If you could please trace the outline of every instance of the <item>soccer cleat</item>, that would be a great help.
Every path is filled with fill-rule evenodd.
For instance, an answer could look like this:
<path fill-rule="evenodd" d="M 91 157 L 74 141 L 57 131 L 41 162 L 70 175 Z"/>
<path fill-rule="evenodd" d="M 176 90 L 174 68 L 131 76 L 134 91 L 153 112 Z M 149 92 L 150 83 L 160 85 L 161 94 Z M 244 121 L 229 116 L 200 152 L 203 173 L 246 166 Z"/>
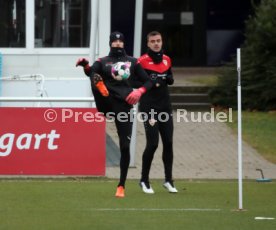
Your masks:
<path fill-rule="evenodd" d="M 123 186 L 118 186 L 116 192 L 115 196 L 119 198 L 124 198 L 125 196 L 124 192 L 125 190 Z"/>
<path fill-rule="evenodd" d="M 143 192 L 147 194 L 154 194 L 154 191 L 150 185 L 149 182 L 145 182 L 141 181 L 140 184 L 141 187 Z"/>
<path fill-rule="evenodd" d="M 96 88 L 98 89 L 102 96 L 107 97 L 109 96 L 109 92 L 104 83 L 101 76 L 98 74 L 94 74 L 93 81 Z"/>
<path fill-rule="evenodd" d="M 174 186 L 172 181 L 168 181 L 164 183 L 163 186 L 171 193 L 177 193 L 178 191 Z"/>

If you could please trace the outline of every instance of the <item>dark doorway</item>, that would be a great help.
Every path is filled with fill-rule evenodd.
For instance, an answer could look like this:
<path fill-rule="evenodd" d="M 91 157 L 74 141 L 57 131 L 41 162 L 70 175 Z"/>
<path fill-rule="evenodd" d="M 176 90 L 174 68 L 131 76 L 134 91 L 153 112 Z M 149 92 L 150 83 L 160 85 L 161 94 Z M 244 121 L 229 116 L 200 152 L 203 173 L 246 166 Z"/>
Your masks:
<path fill-rule="evenodd" d="M 122 32 L 125 36 L 125 48 L 128 55 L 133 55 L 134 32 L 134 28 L 135 6 L 135 0 L 112 0 L 111 3 L 111 32 L 118 31 Z"/>
<path fill-rule="evenodd" d="M 143 18 L 143 31 L 142 52 L 146 52 L 146 35 L 151 31 L 156 30 L 162 33 L 164 42 L 164 47 L 165 53 L 169 55 L 172 58 L 174 66 L 197 66 L 206 65 L 206 5 L 205 1 L 199 0 L 148 0 L 144 1 Z"/>
<path fill-rule="evenodd" d="M 217 0 L 207 0 L 207 30 L 206 28 L 207 35 L 207 66 L 216 66 L 224 64 L 226 62 L 230 61 L 232 56 L 236 54 L 236 49 L 241 46 L 245 39 L 244 35 L 245 25 L 245 21 L 249 18 L 247 17 L 255 11 L 251 4 L 253 2 L 258 5 L 259 0 L 223 0 L 225 1 Z"/>

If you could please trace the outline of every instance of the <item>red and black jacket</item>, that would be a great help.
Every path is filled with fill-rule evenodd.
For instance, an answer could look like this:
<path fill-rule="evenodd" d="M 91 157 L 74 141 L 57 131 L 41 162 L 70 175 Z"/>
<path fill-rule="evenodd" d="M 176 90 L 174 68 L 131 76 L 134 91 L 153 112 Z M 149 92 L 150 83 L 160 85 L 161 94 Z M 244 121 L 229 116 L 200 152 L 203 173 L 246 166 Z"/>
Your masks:
<path fill-rule="evenodd" d="M 153 84 L 153 88 L 145 93 L 142 97 L 140 101 L 140 110 L 144 112 L 148 112 L 152 109 L 159 111 L 171 111 L 171 102 L 168 87 L 168 85 L 173 85 L 174 81 L 171 69 L 171 60 L 168 56 L 163 54 L 163 60 L 159 63 L 154 63 L 152 59 L 148 54 L 143 54 L 138 60 L 138 61 L 149 76 Z"/>

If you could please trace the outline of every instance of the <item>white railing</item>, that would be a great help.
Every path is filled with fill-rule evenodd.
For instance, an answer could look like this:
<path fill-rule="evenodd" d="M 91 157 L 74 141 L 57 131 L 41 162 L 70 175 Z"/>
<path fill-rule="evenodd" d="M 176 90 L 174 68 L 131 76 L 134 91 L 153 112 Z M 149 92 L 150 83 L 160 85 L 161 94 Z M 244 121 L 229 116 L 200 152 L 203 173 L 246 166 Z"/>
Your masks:
<path fill-rule="evenodd" d="M 45 88 L 45 76 L 42 74 L 25 74 L 23 75 L 17 75 L 2 77 L 1 80 L 32 80 L 36 81 L 36 84 L 40 86 L 38 87 L 37 91 L 37 96 L 39 97 L 43 97 L 44 95 L 48 97 L 48 94 Z M 39 104 L 38 102 L 37 107 L 40 107 L 40 103 Z M 50 103 L 51 107 L 52 107 L 51 101 Z M 11 99 L 10 101 L 12 101 Z M 24 99 L 23 101 L 25 101 Z"/>
<path fill-rule="evenodd" d="M 94 98 L 92 97 L 0 97 L 0 102 L 38 102 L 94 102 Z"/>
<path fill-rule="evenodd" d="M 40 84 L 39 93 L 41 94 L 38 96 L 43 96 L 43 94 L 45 91 L 44 85 L 45 81 L 45 76 L 42 74 L 26 74 L 24 75 L 17 75 L 2 77 L 1 80 L 29 80 L 29 79 L 38 81 L 38 84 Z"/>

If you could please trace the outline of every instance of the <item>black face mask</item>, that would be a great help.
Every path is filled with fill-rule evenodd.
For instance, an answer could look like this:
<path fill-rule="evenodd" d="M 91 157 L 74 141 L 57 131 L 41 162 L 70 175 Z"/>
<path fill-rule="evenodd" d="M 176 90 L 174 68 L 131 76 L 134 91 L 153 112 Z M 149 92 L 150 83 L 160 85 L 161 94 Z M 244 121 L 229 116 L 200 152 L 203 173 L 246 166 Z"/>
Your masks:
<path fill-rule="evenodd" d="M 148 52 L 148 54 L 152 59 L 155 64 L 161 63 L 163 59 L 163 50 L 161 50 L 158 52 L 153 51 L 150 49 L 149 48 L 147 54 Z"/>
<path fill-rule="evenodd" d="M 125 50 L 124 48 L 116 47 L 111 47 L 110 52 L 110 56 L 118 57 L 125 56 L 126 54 Z"/>

